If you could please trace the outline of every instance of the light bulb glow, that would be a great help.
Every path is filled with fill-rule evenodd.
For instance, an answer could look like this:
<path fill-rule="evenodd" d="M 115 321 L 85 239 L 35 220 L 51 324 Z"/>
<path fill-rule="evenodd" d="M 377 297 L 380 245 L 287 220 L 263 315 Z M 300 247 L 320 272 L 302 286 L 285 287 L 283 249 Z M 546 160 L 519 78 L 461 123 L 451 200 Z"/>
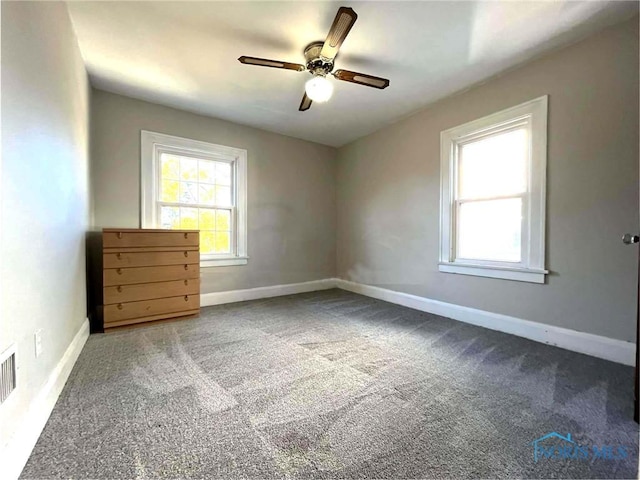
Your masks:
<path fill-rule="evenodd" d="M 333 92 L 333 84 L 323 76 L 317 75 L 306 82 L 305 89 L 307 96 L 313 101 L 321 103 L 328 101 L 331 97 Z"/>

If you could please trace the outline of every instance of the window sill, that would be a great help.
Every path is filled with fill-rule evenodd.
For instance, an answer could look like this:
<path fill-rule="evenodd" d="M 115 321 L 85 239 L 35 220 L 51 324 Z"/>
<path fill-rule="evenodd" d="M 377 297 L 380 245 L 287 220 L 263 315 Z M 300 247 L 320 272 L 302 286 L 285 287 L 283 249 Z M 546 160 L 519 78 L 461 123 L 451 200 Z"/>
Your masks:
<path fill-rule="evenodd" d="M 439 263 L 439 272 L 494 278 L 541 284 L 545 284 L 545 277 L 548 273 L 547 270 L 501 267 L 495 266 L 479 265 L 452 263 Z"/>
<path fill-rule="evenodd" d="M 246 265 L 248 262 L 248 257 L 226 257 L 228 258 L 206 259 L 201 259 L 200 264 L 200 268 L 216 267 L 231 266 Z"/>

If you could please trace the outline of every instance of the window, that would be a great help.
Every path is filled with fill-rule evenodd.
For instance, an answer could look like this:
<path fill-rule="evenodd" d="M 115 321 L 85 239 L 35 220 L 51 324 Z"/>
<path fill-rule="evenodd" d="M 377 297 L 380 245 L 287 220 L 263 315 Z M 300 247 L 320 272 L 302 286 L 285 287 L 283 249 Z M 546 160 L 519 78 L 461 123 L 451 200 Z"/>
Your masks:
<path fill-rule="evenodd" d="M 545 204 L 547 95 L 526 103 L 445 131 L 441 133 L 441 245 L 439 271 L 444 272 L 540 283 L 544 283 L 547 272 L 544 268 L 545 246 Z"/>
<path fill-rule="evenodd" d="M 213 266 L 241 265 L 247 263 L 246 190 L 247 151 L 243 150 L 146 131 L 141 131 L 141 222 L 143 228 L 188 229 L 200 229 L 201 266 Z"/>

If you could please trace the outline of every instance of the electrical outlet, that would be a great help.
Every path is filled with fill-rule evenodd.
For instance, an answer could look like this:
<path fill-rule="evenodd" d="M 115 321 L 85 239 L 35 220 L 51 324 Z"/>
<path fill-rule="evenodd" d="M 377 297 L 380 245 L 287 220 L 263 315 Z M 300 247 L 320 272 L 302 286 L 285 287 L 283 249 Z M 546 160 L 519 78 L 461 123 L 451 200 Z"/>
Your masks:
<path fill-rule="evenodd" d="M 42 352 L 42 329 L 40 329 L 35 332 L 34 336 L 35 344 L 35 354 L 36 358 L 40 356 Z"/>

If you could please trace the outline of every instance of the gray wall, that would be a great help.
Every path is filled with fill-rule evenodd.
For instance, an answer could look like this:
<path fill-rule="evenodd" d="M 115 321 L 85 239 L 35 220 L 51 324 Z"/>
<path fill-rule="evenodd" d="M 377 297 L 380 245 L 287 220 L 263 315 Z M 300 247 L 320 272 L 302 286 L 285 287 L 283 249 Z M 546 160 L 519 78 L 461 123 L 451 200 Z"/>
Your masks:
<path fill-rule="evenodd" d="M 623 246 L 620 239 L 624 232 L 638 232 L 638 17 L 532 62 L 463 93 L 444 100 L 400 122 L 338 149 L 338 274 L 342 278 L 448 302 L 628 341 L 635 341 L 637 248 Z M 545 285 L 458 275 L 438 272 L 439 217 L 439 137 L 440 131 L 549 93 L 549 118 L 547 192 L 547 267 L 552 272 Z"/>
<path fill-rule="evenodd" d="M 88 182 L 88 126 L 89 90 L 87 78 L 65 3 L 1 2 L 2 79 L 2 140 L 0 238 L 0 352 L 13 343 L 17 344 L 18 387 L 0 410 L 0 447 L 4 448 L 14 433 L 31 419 L 26 411 L 62 357 L 86 317 L 85 286 L 85 255 L 84 240 L 89 221 Z M 43 353 L 36 360 L 34 348 L 34 332 L 42 328 Z M 14 462 L 5 462 L 5 468 Z"/>
<path fill-rule="evenodd" d="M 95 227 L 140 227 L 140 130 L 147 130 L 245 149 L 248 153 L 248 246 L 250 259 L 246 266 L 202 268 L 202 293 L 302 282 L 335 276 L 335 258 L 336 202 L 335 197 L 336 149 L 329 147 L 113 94 L 94 89 L 92 97 L 92 184 Z"/>

